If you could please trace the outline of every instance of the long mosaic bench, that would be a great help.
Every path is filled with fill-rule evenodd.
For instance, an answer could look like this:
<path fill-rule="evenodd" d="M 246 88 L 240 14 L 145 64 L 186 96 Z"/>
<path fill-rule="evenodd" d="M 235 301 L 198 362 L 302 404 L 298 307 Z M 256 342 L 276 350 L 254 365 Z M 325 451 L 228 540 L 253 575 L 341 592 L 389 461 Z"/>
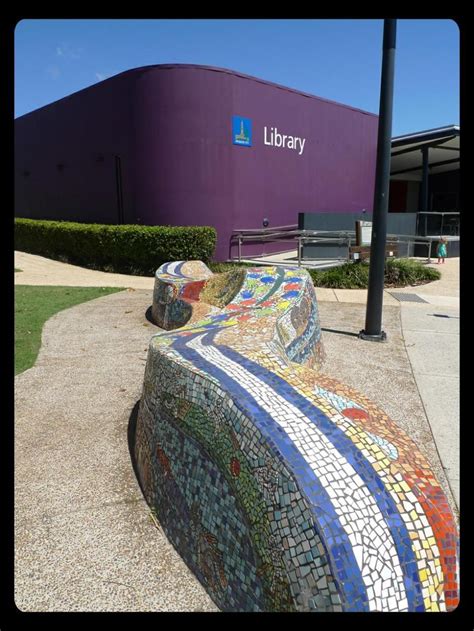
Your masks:
<path fill-rule="evenodd" d="M 239 291 L 228 305 L 176 330 L 155 335 L 150 342 L 134 445 L 138 474 L 146 500 L 154 509 L 167 536 L 222 611 L 450 611 L 458 604 L 458 538 L 456 525 L 445 496 L 428 463 L 414 443 L 384 413 L 362 394 L 319 372 L 323 351 L 317 301 L 311 279 L 306 271 L 273 267 L 248 269 Z"/>

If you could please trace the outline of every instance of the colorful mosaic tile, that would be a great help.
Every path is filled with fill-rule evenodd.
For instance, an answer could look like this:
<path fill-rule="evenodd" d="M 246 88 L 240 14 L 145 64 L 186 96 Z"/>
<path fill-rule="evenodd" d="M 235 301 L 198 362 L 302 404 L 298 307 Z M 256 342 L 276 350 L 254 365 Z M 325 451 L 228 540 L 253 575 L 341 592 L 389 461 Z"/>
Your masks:
<path fill-rule="evenodd" d="M 239 292 L 228 305 L 176 330 L 155 335 L 150 344 L 138 419 L 135 447 L 138 473 L 147 502 L 154 507 L 164 531 L 219 607 L 226 611 L 450 611 L 458 604 L 458 534 L 446 497 L 421 451 L 376 405 L 355 390 L 318 372 L 324 358 L 317 302 L 308 272 L 272 267 L 249 269 Z M 196 278 L 177 281 L 175 296 L 184 296 L 186 283 L 196 282 Z M 184 264 L 175 263 L 173 271 L 185 270 Z M 169 313 L 169 329 L 177 325 Z"/>
<path fill-rule="evenodd" d="M 185 262 L 176 262 L 163 264 L 156 272 L 153 297 L 152 316 L 157 325 L 167 330 L 173 329 L 182 326 L 190 320 L 193 311 L 192 306 L 198 299 L 206 280 L 212 277 L 212 273 L 202 261 L 187 261 Z"/>

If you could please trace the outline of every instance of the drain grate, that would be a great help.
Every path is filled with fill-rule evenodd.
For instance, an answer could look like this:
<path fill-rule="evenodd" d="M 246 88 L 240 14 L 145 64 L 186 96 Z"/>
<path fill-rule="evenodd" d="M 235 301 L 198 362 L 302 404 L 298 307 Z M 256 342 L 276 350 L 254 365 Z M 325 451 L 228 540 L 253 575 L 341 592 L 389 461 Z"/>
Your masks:
<path fill-rule="evenodd" d="M 394 292 L 390 294 L 398 300 L 400 301 L 415 302 L 423 303 L 427 303 L 429 302 L 419 296 L 418 295 L 409 293 Z"/>

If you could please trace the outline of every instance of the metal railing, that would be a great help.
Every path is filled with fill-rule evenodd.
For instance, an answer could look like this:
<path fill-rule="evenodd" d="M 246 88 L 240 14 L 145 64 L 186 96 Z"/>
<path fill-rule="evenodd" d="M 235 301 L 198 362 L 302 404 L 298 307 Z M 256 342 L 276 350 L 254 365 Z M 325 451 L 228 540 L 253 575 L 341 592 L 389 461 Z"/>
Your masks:
<path fill-rule="evenodd" d="M 350 260 L 351 246 L 356 243 L 356 232 L 347 230 L 332 231 L 326 230 L 301 230 L 293 225 L 262 229 L 247 229 L 235 230 L 232 236 L 232 240 L 237 242 L 238 248 L 238 261 L 242 262 L 242 247 L 243 243 L 260 242 L 295 241 L 297 250 L 298 267 L 301 267 L 303 258 L 302 253 L 304 245 L 329 243 L 347 247 L 347 255 L 343 257 L 335 257 L 335 260 Z M 428 263 L 431 263 L 432 243 L 439 240 L 438 236 L 405 235 L 393 234 L 387 234 L 387 244 L 396 246 L 401 244 L 426 245 Z M 459 237 L 455 236 L 451 238 L 458 241 Z"/>
<path fill-rule="evenodd" d="M 303 245 L 316 245 L 326 243 L 347 247 L 347 255 L 343 257 L 337 257 L 333 260 L 350 260 L 350 249 L 352 245 L 356 240 L 356 235 L 355 231 L 326 231 L 302 230 L 299 235 L 296 236 L 297 243 L 298 263 L 298 267 L 301 267 Z"/>
<path fill-rule="evenodd" d="M 396 235 L 399 243 L 412 243 L 415 245 L 426 245 L 428 249 L 427 252 L 427 262 L 431 263 L 432 244 L 439 241 L 439 236 L 427 235 L 429 236 L 413 235 Z M 444 235 L 448 240 L 455 241 L 459 241 L 459 236 Z"/>
<path fill-rule="evenodd" d="M 302 252 L 302 247 L 311 243 L 332 243 L 336 245 L 347 245 L 349 254 L 350 246 L 356 240 L 355 231 L 326 231 L 298 229 L 296 225 L 289 225 L 272 228 L 256 229 L 240 229 L 233 232 L 231 244 L 237 242 L 238 250 L 238 261 L 241 262 L 242 258 L 242 245 L 245 243 L 257 242 L 261 243 L 283 241 L 296 241 L 296 245 L 298 254 L 298 266 L 301 266 Z M 342 259 L 348 259 L 348 255 Z"/>

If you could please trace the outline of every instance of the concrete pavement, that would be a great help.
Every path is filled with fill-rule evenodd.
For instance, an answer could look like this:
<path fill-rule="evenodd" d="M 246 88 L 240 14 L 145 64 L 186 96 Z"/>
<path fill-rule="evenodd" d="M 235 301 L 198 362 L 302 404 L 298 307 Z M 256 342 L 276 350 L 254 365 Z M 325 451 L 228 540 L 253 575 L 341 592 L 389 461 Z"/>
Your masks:
<path fill-rule="evenodd" d="M 460 503 L 459 456 L 460 434 L 460 366 L 459 362 L 460 342 L 460 281 L 459 258 L 447 258 L 445 264 L 432 263 L 428 266 L 439 270 L 442 275 L 441 279 L 421 286 L 389 290 L 393 297 L 400 293 L 416 294 L 426 303 L 401 302 L 401 324 L 407 352 L 413 373 L 436 444 L 440 459 L 446 474 L 458 508 Z"/>
<path fill-rule="evenodd" d="M 154 521 L 135 477 L 130 457 L 127 436 L 130 417 L 141 393 L 148 343 L 156 328 L 144 317 L 151 300 L 151 291 L 121 292 L 84 303 L 56 314 L 44 325 L 41 348 L 35 366 L 15 377 L 15 604 L 23 611 L 219 611 Z"/>
<path fill-rule="evenodd" d="M 154 278 L 111 273 L 88 269 L 39 256 L 17 251 L 15 251 L 14 266 L 22 271 L 15 274 L 15 282 L 27 285 L 34 285 L 83 286 L 97 286 L 118 287 L 153 290 Z"/>
<path fill-rule="evenodd" d="M 437 447 L 441 461 L 447 476 L 458 507 L 460 503 L 459 484 L 460 410 L 459 405 L 460 397 L 459 388 L 460 384 L 459 347 L 459 307 L 449 307 L 418 304 L 414 305 L 402 304 L 401 313 L 401 325 L 407 351 L 413 373 Z"/>

